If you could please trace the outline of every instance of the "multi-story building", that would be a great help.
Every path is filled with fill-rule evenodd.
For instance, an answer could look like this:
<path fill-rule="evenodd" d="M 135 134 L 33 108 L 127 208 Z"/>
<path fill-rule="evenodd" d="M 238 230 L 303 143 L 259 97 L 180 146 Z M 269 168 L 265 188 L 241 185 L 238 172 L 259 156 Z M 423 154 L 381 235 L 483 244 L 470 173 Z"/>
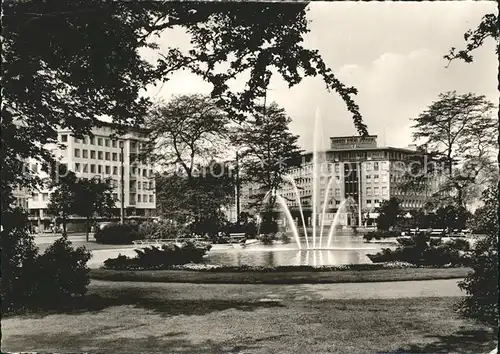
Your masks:
<path fill-rule="evenodd" d="M 394 197 L 398 198 L 403 209 L 413 209 L 423 206 L 427 198 L 435 188 L 435 182 L 424 187 L 421 192 L 407 193 L 400 187 L 403 180 L 408 178 L 407 169 L 407 162 L 411 156 L 426 154 L 414 145 L 406 148 L 377 147 L 377 136 L 366 137 L 354 136 L 329 138 L 331 145 L 329 150 L 318 153 L 316 188 L 313 188 L 314 177 L 313 152 L 305 153 L 300 167 L 292 168 L 288 173 L 296 182 L 301 205 L 308 224 L 312 225 L 311 214 L 312 216 L 313 191 L 317 190 L 316 204 L 319 215 L 325 206 L 325 223 L 330 224 L 333 220 L 335 214 L 340 207 L 346 205 L 339 213 L 339 224 L 344 225 L 359 224 L 360 215 L 362 224 L 371 225 L 378 215 L 375 210 L 379 207 L 382 201 Z M 287 201 L 288 206 L 294 218 L 299 219 L 299 202 L 295 191 L 291 184 L 287 184 L 282 187 L 280 193 Z M 240 200 L 247 200 L 250 194 L 246 194 L 253 186 L 246 186 L 241 189 L 242 193 Z M 322 204 L 327 197 L 327 205 Z M 246 210 L 243 202 L 241 210 Z"/>
<path fill-rule="evenodd" d="M 78 139 L 72 136 L 70 131 L 62 129 L 58 131 L 58 140 L 65 148 L 55 148 L 53 151 L 60 164 L 66 165 L 67 169 L 74 172 L 78 178 L 90 179 L 98 176 L 102 178 L 110 178 L 114 188 L 113 197 L 116 203 L 114 213 L 117 218 L 120 214 L 122 188 L 123 188 L 125 217 L 150 217 L 154 215 L 156 208 L 156 202 L 154 172 L 152 166 L 152 162 L 148 157 L 146 160 L 138 158 L 142 146 L 148 141 L 148 131 L 144 129 L 127 129 L 123 135 L 117 136 L 118 126 L 111 123 L 103 123 L 101 127 L 97 127 L 92 130 L 93 136 L 87 136 L 82 139 Z M 35 220 L 42 229 L 49 224 L 52 217 L 47 214 L 47 205 L 50 199 L 51 190 L 34 191 L 28 202 L 28 207 L 31 220 Z M 32 164 L 31 169 L 37 171 L 41 170 L 39 164 Z M 123 151 L 123 185 L 121 172 L 122 162 L 120 157 Z"/>

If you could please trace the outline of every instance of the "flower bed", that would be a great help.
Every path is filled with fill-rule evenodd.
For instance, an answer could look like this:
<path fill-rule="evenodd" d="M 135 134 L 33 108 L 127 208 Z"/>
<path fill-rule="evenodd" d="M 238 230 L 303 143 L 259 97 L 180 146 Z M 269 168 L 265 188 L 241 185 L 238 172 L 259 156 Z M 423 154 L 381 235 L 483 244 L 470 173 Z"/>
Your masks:
<path fill-rule="evenodd" d="M 184 270 L 210 272 L 276 272 L 299 271 L 303 271 L 322 272 L 327 271 L 364 270 L 391 269 L 398 269 L 415 268 L 418 266 L 405 262 L 386 262 L 388 263 L 364 264 L 355 264 L 331 266 L 311 266 L 307 265 L 291 266 L 250 266 L 246 265 L 238 266 L 231 266 L 208 264 L 196 264 L 192 263 L 181 265 L 176 265 L 168 268 L 172 270 Z"/>

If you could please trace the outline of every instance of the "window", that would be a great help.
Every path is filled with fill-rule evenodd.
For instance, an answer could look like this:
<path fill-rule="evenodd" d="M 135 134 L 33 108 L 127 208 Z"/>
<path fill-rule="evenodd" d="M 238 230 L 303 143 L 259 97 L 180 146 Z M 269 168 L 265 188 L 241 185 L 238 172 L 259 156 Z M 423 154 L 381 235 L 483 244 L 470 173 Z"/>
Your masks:
<path fill-rule="evenodd" d="M 80 157 L 80 149 L 75 148 L 74 151 L 74 156 L 76 157 Z"/>
<path fill-rule="evenodd" d="M 91 136 L 93 137 L 89 137 L 89 141 L 91 145 L 95 145 L 95 137 Z"/>
<path fill-rule="evenodd" d="M 136 142 L 131 142 L 131 150 L 134 151 L 136 150 L 137 144 Z"/>
<path fill-rule="evenodd" d="M 83 158 L 88 158 L 88 150 L 84 149 L 83 151 L 82 149 L 82 154 Z"/>
<path fill-rule="evenodd" d="M 366 202 L 368 206 L 370 206 L 372 201 L 370 200 L 372 199 L 367 199 Z"/>
<path fill-rule="evenodd" d="M 340 205 L 341 202 L 338 200 L 337 199 L 335 204 L 337 205 Z"/>
<path fill-rule="evenodd" d="M 367 187 L 366 190 L 366 195 L 371 195 L 372 191 L 371 187 Z"/>
<path fill-rule="evenodd" d="M 117 161 L 117 155 L 119 154 L 115 153 L 112 153 L 112 159 L 113 161 Z"/>
<path fill-rule="evenodd" d="M 117 193 L 113 193 L 113 201 L 116 201 L 114 202 L 118 201 L 118 194 Z"/>
<path fill-rule="evenodd" d="M 66 134 L 62 134 L 61 137 L 61 142 L 67 142 L 68 140 L 68 135 Z"/>
<path fill-rule="evenodd" d="M 105 152 L 105 160 L 109 161 L 110 159 L 110 152 Z"/>
<path fill-rule="evenodd" d="M 374 195 L 379 195 L 379 187 L 374 187 Z"/>
<path fill-rule="evenodd" d="M 378 180 L 379 179 L 379 175 L 377 174 L 375 174 L 374 177 L 375 180 Z"/>
<path fill-rule="evenodd" d="M 117 147 L 117 142 L 118 141 L 114 140 L 112 142 L 112 147 L 115 148 Z"/>
<path fill-rule="evenodd" d="M 339 197 L 340 195 L 340 188 L 335 188 L 335 196 Z"/>
<path fill-rule="evenodd" d="M 141 202 L 141 196 L 139 193 L 137 196 L 137 201 L 140 202 Z"/>
<path fill-rule="evenodd" d="M 75 170 L 76 172 L 80 172 L 81 168 L 81 167 L 80 163 L 75 163 Z"/>
<path fill-rule="evenodd" d="M 374 162 L 374 170 L 377 171 L 379 170 L 379 163 L 378 162 Z"/>
<path fill-rule="evenodd" d="M 118 170 L 117 166 L 113 166 L 113 175 L 117 175 L 119 173 L 117 172 Z"/>
<path fill-rule="evenodd" d="M 372 169 L 372 164 L 373 163 L 370 162 L 366 163 L 366 169 L 367 171 L 371 171 Z"/>
<path fill-rule="evenodd" d="M 147 170 L 145 169 L 143 169 L 142 175 L 143 177 L 147 177 Z"/>
<path fill-rule="evenodd" d="M 105 167 L 105 172 L 108 176 L 111 172 L 111 166 L 107 165 Z"/>
<path fill-rule="evenodd" d="M 80 140 L 78 138 L 74 137 L 74 142 L 76 143 L 80 143 Z"/>
<path fill-rule="evenodd" d="M 376 204 L 379 204 L 379 199 L 374 199 L 374 203 L 375 203 L 377 207 L 378 205 Z"/>
<path fill-rule="evenodd" d="M 386 187 L 382 187 L 382 194 L 384 195 L 388 195 L 388 188 Z"/>
<path fill-rule="evenodd" d="M 105 146 L 108 147 L 110 146 L 110 140 L 109 139 L 105 139 Z"/>
<path fill-rule="evenodd" d="M 102 138 L 98 138 L 97 140 L 98 144 L 98 146 L 102 146 L 103 144 L 103 139 Z"/>
<path fill-rule="evenodd" d="M 91 159 L 95 159 L 96 157 L 96 152 L 95 150 L 91 150 L 90 153 L 90 155 Z"/>
<path fill-rule="evenodd" d="M 83 164 L 83 171 L 84 173 L 88 173 L 88 164 Z"/>
<path fill-rule="evenodd" d="M 340 166 L 337 162 L 335 165 L 335 173 L 339 173 L 340 171 Z"/>
<path fill-rule="evenodd" d="M 152 190 L 154 189 L 154 186 L 152 181 L 150 181 L 149 184 L 149 189 Z"/>
<path fill-rule="evenodd" d="M 153 203 L 153 195 L 150 195 L 149 198 L 149 202 L 152 203 Z"/>
<path fill-rule="evenodd" d="M 149 177 L 153 177 L 154 172 L 153 171 L 151 168 L 149 171 Z M 325 182 L 326 184 L 326 179 Z"/>
<path fill-rule="evenodd" d="M 139 170 L 135 167 L 132 167 L 132 174 L 135 175 L 137 174 L 137 170 Z"/>
<path fill-rule="evenodd" d="M 92 173 L 96 173 L 96 166 L 95 164 L 91 164 L 90 167 L 90 172 Z"/>
<path fill-rule="evenodd" d="M 98 165 L 98 173 L 101 174 L 103 170 L 102 167 L 102 165 Z"/>
<path fill-rule="evenodd" d="M 98 151 L 98 158 L 99 160 L 103 160 L 103 152 L 102 151 Z"/>
<path fill-rule="evenodd" d="M 145 193 L 143 196 L 143 202 L 147 202 L 147 196 Z"/>
<path fill-rule="evenodd" d="M 366 175 L 366 179 L 369 180 L 371 179 L 371 175 Z"/>

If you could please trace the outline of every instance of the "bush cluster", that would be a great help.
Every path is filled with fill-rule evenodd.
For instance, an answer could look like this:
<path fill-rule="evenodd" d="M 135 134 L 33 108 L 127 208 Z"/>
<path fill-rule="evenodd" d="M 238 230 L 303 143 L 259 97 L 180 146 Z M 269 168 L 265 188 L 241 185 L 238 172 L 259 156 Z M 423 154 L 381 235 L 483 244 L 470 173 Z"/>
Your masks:
<path fill-rule="evenodd" d="M 115 223 L 113 224 L 109 224 L 97 230 L 95 234 L 95 238 L 97 243 L 106 244 L 130 244 L 136 240 L 141 239 L 141 235 L 138 231 L 138 226 L 130 224 L 119 224 Z"/>
<path fill-rule="evenodd" d="M 174 265 L 180 265 L 188 263 L 198 263 L 203 261 L 203 257 L 211 248 L 210 244 L 195 242 L 185 242 L 180 246 L 173 244 L 167 244 L 160 247 L 151 246 L 140 250 L 135 250 L 137 256 L 133 258 L 121 255 L 115 258 L 107 259 L 104 263 L 104 267 L 109 269 L 120 270 L 153 269 L 167 269 Z"/>
<path fill-rule="evenodd" d="M 2 314 L 7 314 L 33 308 L 59 306 L 74 296 L 80 296 L 86 293 L 89 282 L 89 269 L 86 264 L 91 257 L 91 253 L 83 247 L 73 248 L 70 241 L 63 237 L 57 240 L 42 254 L 38 254 L 38 249 L 34 244 L 33 237 L 28 234 L 26 216 L 21 210 L 7 210 L 3 213 L 2 225 L 4 229 L 1 233 L 2 265 L 1 287 L 2 307 Z"/>
<path fill-rule="evenodd" d="M 470 245 L 468 241 L 463 239 L 455 239 L 445 243 L 437 240 L 432 240 L 430 235 L 422 232 L 411 237 L 397 239 L 401 246 L 394 250 L 387 248 L 376 254 L 368 255 L 371 260 L 376 263 L 381 262 L 389 262 L 400 261 L 407 262 L 418 265 L 440 266 L 449 265 L 457 266 L 461 265 L 466 266 L 470 265 L 470 256 L 469 258 Z"/>

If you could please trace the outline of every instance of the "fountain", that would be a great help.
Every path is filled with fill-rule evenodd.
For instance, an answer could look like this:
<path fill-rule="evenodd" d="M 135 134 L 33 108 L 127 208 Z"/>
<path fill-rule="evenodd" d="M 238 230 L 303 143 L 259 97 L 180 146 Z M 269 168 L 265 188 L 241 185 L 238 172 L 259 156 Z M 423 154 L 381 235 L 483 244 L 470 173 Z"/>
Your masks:
<path fill-rule="evenodd" d="M 329 200 L 329 193 L 334 180 L 334 175 L 330 176 L 325 191 L 321 210 L 319 210 L 320 203 L 319 196 L 321 185 L 321 178 L 324 174 L 324 163 L 326 159 L 325 153 L 320 150 L 319 144 L 320 125 L 319 110 L 316 111 L 313 135 L 312 183 L 312 236 L 312 247 L 310 242 L 299 192 L 295 181 L 292 176 L 286 175 L 284 180 L 291 184 L 296 198 L 302 223 L 303 231 L 303 236 L 305 240 L 306 250 L 323 249 L 331 249 L 335 230 L 339 223 L 340 219 L 340 213 L 344 211 L 347 200 L 343 200 L 340 204 L 334 216 L 328 235 L 327 244 L 323 245 L 323 236 L 325 224 L 325 219 L 327 207 Z M 271 193 L 276 196 L 280 206 L 283 210 L 288 221 L 292 225 L 291 227 L 294 238 L 298 245 L 299 249 L 302 249 L 300 242 L 300 236 L 286 201 L 281 197 L 277 191 L 267 192 L 264 198 L 264 201 L 268 199 Z M 317 221 L 320 221 L 319 236 L 317 234 Z"/>

